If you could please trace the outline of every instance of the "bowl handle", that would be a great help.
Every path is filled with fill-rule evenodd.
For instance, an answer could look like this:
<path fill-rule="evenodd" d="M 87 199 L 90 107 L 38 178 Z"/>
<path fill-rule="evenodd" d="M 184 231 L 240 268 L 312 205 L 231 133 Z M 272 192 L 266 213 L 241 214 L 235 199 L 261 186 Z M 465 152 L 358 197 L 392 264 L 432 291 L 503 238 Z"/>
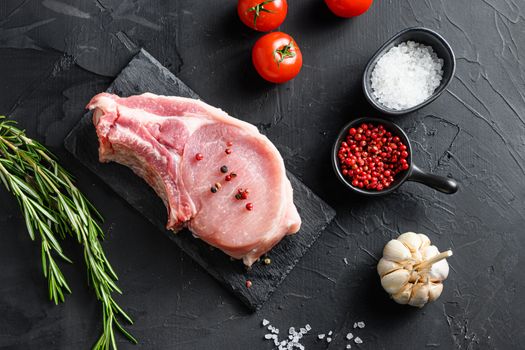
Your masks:
<path fill-rule="evenodd" d="M 441 176 L 430 174 L 422 170 L 413 163 L 411 173 L 407 180 L 421 183 L 443 193 L 450 194 L 457 192 L 458 188 L 458 183 L 453 179 Z"/>

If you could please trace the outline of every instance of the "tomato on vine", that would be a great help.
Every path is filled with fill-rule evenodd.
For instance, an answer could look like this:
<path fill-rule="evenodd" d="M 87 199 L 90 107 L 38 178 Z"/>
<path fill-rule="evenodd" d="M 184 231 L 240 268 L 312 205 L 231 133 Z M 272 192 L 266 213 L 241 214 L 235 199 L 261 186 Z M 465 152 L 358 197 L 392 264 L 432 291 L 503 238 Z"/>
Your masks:
<path fill-rule="evenodd" d="M 242 22 L 249 27 L 258 31 L 267 32 L 275 29 L 281 25 L 286 18 L 288 5 L 286 0 L 238 0 L 237 11 Z"/>
<path fill-rule="evenodd" d="M 331 11 L 338 16 L 342 17 L 347 18 L 358 16 L 366 12 L 372 4 L 373 0 L 325 0 L 325 2 Z"/>
<path fill-rule="evenodd" d="M 292 79 L 300 72 L 302 65 L 302 54 L 297 44 L 292 37 L 287 34 L 280 32 L 272 32 L 261 37 L 254 46 L 252 52 L 252 60 L 256 70 L 265 80 L 275 83 L 282 83 Z"/>

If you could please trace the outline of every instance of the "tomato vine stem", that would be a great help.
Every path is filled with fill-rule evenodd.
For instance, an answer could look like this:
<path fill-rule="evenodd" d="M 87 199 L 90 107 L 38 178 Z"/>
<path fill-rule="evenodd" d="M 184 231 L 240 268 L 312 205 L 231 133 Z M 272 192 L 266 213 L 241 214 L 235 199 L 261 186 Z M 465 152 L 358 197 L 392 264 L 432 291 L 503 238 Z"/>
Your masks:
<path fill-rule="evenodd" d="M 296 55 L 294 51 L 291 51 L 292 48 L 294 48 L 293 41 L 291 41 L 286 45 L 285 45 L 281 48 L 275 50 L 274 52 L 279 55 L 279 59 L 275 59 L 278 65 L 286 59 L 289 58 L 295 57 Z"/>
<path fill-rule="evenodd" d="M 261 12 L 274 13 L 274 12 L 263 7 L 266 5 L 271 2 L 276 1 L 274 0 L 266 0 L 252 7 L 247 10 L 247 13 L 254 12 L 254 26 L 256 29 L 257 25 L 257 20 L 261 13 Z"/>

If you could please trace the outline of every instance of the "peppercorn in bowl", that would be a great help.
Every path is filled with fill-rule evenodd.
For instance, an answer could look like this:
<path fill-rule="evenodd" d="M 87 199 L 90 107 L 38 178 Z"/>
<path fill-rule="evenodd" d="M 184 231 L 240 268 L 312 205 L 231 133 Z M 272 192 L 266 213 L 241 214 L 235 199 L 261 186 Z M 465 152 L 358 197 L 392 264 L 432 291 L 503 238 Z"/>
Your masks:
<path fill-rule="evenodd" d="M 375 118 L 361 118 L 348 123 L 340 132 L 333 147 L 332 154 L 332 164 L 336 175 L 343 184 L 355 193 L 371 196 L 377 196 L 389 194 L 400 186 L 406 181 L 413 181 L 422 183 L 438 191 L 449 194 L 455 193 L 458 187 L 457 183 L 452 179 L 427 173 L 412 163 L 412 149 L 407 135 L 398 125 L 386 120 Z"/>

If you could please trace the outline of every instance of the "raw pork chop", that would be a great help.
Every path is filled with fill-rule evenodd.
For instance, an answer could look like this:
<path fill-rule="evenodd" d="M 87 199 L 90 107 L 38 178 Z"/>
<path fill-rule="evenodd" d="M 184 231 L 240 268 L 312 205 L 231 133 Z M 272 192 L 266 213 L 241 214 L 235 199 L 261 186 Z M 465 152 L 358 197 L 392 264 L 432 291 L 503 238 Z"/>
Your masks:
<path fill-rule="evenodd" d="M 93 120 L 99 140 L 99 157 L 101 162 L 115 161 L 129 167 L 149 184 L 163 200 L 168 212 L 167 228 L 176 232 L 187 226 L 196 236 L 249 266 L 281 240 L 285 235 L 295 233 L 299 230 L 301 221 L 293 201 L 292 187 L 286 175 L 283 160 L 275 146 L 252 125 L 229 116 L 225 112 L 194 99 L 153 95 L 149 93 L 123 98 L 107 93 L 95 95 L 87 107 L 94 111 Z M 246 200 L 238 193 L 248 190 Z"/>

